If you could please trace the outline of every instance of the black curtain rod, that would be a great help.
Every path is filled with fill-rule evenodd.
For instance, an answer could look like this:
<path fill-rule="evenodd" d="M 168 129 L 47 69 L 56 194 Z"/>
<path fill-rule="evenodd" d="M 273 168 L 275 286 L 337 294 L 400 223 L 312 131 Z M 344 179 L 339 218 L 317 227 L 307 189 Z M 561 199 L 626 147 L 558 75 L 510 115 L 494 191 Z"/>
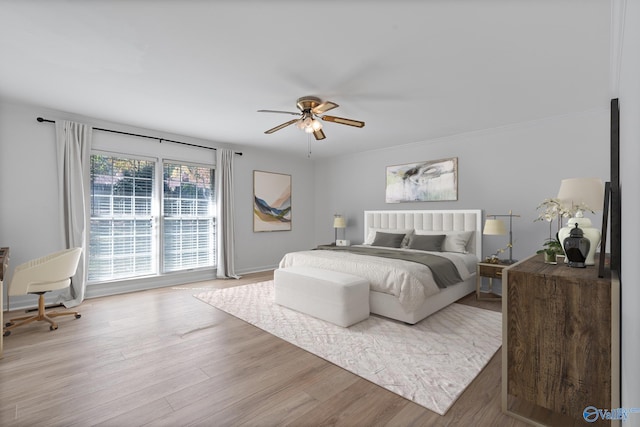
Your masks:
<path fill-rule="evenodd" d="M 217 150 L 216 148 L 194 144 L 157 137 L 126 132 L 108 129 L 103 128 L 93 127 L 94 130 L 104 131 L 107 132 L 126 135 L 158 140 L 161 144 L 164 141 L 189 146 L 206 149 Z M 41 117 L 37 117 L 37 122 L 42 122 L 55 123 L 55 120 L 45 119 Z M 235 152 L 236 155 L 242 155 L 242 152 Z"/>

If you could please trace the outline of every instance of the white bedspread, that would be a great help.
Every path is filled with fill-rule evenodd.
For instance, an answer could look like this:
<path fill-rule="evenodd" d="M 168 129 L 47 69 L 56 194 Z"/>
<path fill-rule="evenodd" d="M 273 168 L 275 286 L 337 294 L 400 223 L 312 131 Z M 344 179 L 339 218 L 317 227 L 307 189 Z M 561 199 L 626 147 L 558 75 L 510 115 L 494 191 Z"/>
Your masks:
<path fill-rule="evenodd" d="M 296 265 L 311 266 L 355 275 L 370 280 L 370 290 L 395 295 L 404 309 L 410 312 L 416 309 L 429 297 L 440 291 L 429 268 L 421 264 L 408 261 L 356 254 L 339 251 L 315 250 L 287 253 L 280 262 L 279 268 L 284 268 Z M 469 278 L 474 270 L 477 259 L 473 255 L 444 252 L 430 252 L 433 254 L 445 257 L 451 260 L 457 268 L 463 281 Z M 412 251 L 407 249 L 396 249 L 403 251 Z"/>

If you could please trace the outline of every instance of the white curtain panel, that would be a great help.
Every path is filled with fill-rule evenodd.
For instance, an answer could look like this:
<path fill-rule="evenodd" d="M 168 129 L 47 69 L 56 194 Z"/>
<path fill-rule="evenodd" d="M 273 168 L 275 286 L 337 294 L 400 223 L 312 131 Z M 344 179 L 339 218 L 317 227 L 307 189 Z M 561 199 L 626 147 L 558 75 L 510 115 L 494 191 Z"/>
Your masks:
<path fill-rule="evenodd" d="M 218 148 L 216 151 L 217 160 L 216 165 L 216 182 L 217 216 L 216 223 L 217 245 L 217 278 L 240 278 L 235 274 L 234 259 L 235 255 L 234 240 L 234 230 L 233 175 L 233 163 L 235 153 L 231 149 Z"/>
<path fill-rule="evenodd" d="M 61 212 L 61 228 L 66 248 L 72 248 L 79 247 L 83 249 L 78 268 L 70 286 L 66 292 L 60 296 L 60 301 L 67 307 L 73 307 L 79 305 L 84 299 L 86 285 L 87 245 L 87 218 L 89 218 L 89 176 L 92 127 L 87 125 L 68 121 L 56 120 L 56 139 L 58 172 L 59 204 Z"/>

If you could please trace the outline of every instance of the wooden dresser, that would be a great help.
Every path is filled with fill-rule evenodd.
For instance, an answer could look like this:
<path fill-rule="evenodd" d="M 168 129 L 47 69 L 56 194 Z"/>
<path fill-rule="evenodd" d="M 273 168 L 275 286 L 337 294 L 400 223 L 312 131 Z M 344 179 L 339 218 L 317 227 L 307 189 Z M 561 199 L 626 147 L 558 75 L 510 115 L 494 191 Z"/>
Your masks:
<path fill-rule="evenodd" d="M 535 255 L 506 268 L 503 273 L 503 303 L 502 406 L 506 413 L 536 425 L 619 425 L 619 422 L 606 421 L 594 413 L 594 409 L 612 410 L 620 407 L 620 310 L 620 285 L 617 276 L 607 271 L 604 278 L 598 278 L 597 267 L 571 268 L 561 262 L 556 265 L 545 264 L 542 255 Z M 587 424 L 585 416 L 597 421 Z"/>

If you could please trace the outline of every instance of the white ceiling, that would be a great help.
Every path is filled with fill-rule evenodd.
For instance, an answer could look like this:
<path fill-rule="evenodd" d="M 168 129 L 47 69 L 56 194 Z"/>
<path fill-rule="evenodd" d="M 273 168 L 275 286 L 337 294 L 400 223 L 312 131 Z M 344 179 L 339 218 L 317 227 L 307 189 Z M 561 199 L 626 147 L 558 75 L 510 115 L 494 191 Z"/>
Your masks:
<path fill-rule="evenodd" d="M 268 136 L 262 132 L 292 118 L 288 115 L 257 113 L 258 108 L 294 111 L 296 98 L 311 94 L 341 104 L 329 114 L 366 121 L 363 129 L 325 122 L 326 140 L 312 143 L 314 158 L 429 140 L 440 137 L 609 107 L 609 2 L 600 0 L 330 0 L 208 1 L 188 0 L 124 1 L 0 0 L 0 97 L 105 120 L 226 143 L 284 150 L 306 155 L 307 135 L 292 126 Z"/>

